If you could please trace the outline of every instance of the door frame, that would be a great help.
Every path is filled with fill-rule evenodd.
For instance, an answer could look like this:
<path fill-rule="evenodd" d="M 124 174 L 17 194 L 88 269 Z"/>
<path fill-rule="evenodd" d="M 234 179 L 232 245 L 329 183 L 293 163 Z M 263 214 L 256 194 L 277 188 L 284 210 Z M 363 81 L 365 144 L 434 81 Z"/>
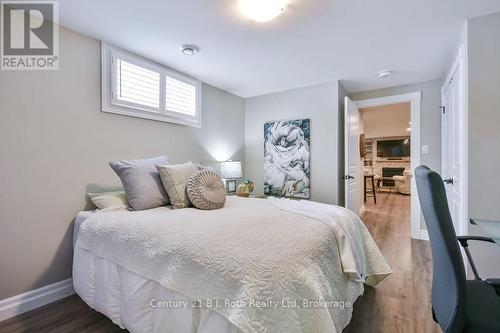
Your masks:
<path fill-rule="evenodd" d="M 461 218 L 458 222 L 458 230 L 455 231 L 458 236 L 468 234 L 468 97 L 466 84 L 468 81 L 467 77 L 467 72 L 465 69 L 466 59 L 465 46 L 461 45 L 458 51 L 458 53 L 452 66 L 447 74 L 444 83 L 441 88 L 441 105 L 443 105 L 443 97 L 446 90 L 451 82 L 451 80 L 457 71 L 460 70 L 459 94 L 459 98 L 461 102 L 459 109 L 461 111 L 462 129 L 460 132 L 462 145 L 461 149 L 462 153 L 461 189 L 462 193 L 461 199 L 461 205 L 462 209 L 460 213 Z M 441 162 L 443 166 L 444 154 L 441 154 Z M 443 138 L 441 138 L 441 144 L 443 148 L 444 143 Z M 467 268 L 468 262 L 464 260 L 466 269 Z"/>
<path fill-rule="evenodd" d="M 414 175 L 414 171 L 421 163 L 421 101 L 422 95 L 421 91 L 416 91 L 411 93 L 361 100 L 354 101 L 360 109 L 364 108 L 395 104 L 409 102 L 411 106 L 411 155 L 411 210 L 410 215 L 411 233 L 411 237 L 415 239 L 429 240 L 427 230 L 422 228 L 422 215 L 418 198 L 416 184 Z"/>

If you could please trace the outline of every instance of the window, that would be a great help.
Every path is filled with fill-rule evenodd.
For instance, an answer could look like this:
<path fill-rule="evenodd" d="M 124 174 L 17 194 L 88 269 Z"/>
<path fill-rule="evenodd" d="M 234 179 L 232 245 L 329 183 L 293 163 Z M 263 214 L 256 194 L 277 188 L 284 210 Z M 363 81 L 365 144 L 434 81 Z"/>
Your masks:
<path fill-rule="evenodd" d="M 103 43 L 102 48 L 102 111 L 106 112 L 187 125 L 201 128 L 201 82 L 135 55 Z"/>
<path fill-rule="evenodd" d="M 115 72 L 116 78 L 112 88 L 113 92 L 114 104 L 135 107 L 145 107 L 155 111 L 159 111 L 160 97 L 160 74 L 142 67 L 133 64 L 119 58 L 113 63 L 116 67 Z"/>

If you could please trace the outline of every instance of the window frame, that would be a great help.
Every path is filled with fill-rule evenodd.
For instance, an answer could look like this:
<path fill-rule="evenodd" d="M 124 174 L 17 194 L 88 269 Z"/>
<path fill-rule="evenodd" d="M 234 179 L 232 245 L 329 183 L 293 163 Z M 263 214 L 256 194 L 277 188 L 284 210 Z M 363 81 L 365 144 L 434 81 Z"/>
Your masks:
<path fill-rule="evenodd" d="M 131 53 L 103 42 L 101 42 L 101 94 L 102 104 L 101 111 L 103 112 L 123 115 L 152 120 L 178 124 L 201 128 L 202 111 L 201 104 L 202 87 L 200 81 L 156 63 L 143 57 Z M 159 107 L 158 109 L 144 105 L 120 100 L 115 96 L 114 89 L 117 78 L 114 63 L 118 58 L 130 63 L 147 69 L 156 72 L 160 74 L 159 97 Z M 195 87 L 195 114 L 194 116 L 165 109 L 166 101 L 166 78 L 169 77 Z"/>

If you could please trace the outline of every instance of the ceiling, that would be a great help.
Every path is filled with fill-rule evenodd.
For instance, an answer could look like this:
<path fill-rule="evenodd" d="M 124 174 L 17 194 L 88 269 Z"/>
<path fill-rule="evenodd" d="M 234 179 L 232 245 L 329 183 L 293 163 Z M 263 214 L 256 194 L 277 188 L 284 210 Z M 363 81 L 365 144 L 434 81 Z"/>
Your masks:
<path fill-rule="evenodd" d="M 363 132 L 366 138 L 395 137 L 398 136 L 408 136 L 411 134 L 407 129 L 411 127 L 411 104 L 408 102 L 402 103 L 364 108 L 360 109 L 360 114 L 363 121 Z"/>
<path fill-rule="evenodd" d="M 240 14 L 236 0 L 59 0 L 60 24 L 71 29 L 108 42 L 151 59 L 242 97 L 248 97 L 340 79 L 349 93 L 441 78 L 452 59 L 465 19 L 490 13 L 500 11 L 500 1 L 496 0 L 290 0 L 284 14 L 266 24 L 251 21 Z M 184 56 L 178 48 L 183 44 L 197 44 L 201 53 L 192 57 Z M 385 69 L 395 70 L 389 79 L 378 79 L 378 72 Z"/>

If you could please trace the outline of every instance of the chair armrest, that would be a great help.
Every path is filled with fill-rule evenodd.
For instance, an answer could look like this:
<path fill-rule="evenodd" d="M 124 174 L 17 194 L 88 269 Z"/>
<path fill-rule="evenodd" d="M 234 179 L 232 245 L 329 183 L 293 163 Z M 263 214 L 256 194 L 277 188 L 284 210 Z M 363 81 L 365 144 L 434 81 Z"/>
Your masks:
<path fill-rule="evenodd" d="M 492 286 L 495 290 L 497 295 L 500 296 L 500 278 L 493 278 L 489 279 L 486 279 L 485 282 Z"/>
<path fill-rule="evenodd" d="M 491 238 L 479 236 L 456 236 L 457 240 L 464 249 L 465 252 L 476 280 L 481 280 L 468 247 L 468 242 L 469 240 L 480 241 L 495 243 Z"/>
<path fill-rule="evenodd" d="M 489 278 L 491 279 L 486 279 L 486 282 L 491 285 L 495 286 L 499 286 L 500 288 L 500 278 Z"/>
<path fill-rule="evenodd" d="M 465 248 L 466 247 L 468 246 L 468 241 L 471 240 L 477 241 L 481 241 L 493 243 L 495 242 L 490 238 L 481 236 L 457 236 L 457 239 L 461 246 Z"/>

